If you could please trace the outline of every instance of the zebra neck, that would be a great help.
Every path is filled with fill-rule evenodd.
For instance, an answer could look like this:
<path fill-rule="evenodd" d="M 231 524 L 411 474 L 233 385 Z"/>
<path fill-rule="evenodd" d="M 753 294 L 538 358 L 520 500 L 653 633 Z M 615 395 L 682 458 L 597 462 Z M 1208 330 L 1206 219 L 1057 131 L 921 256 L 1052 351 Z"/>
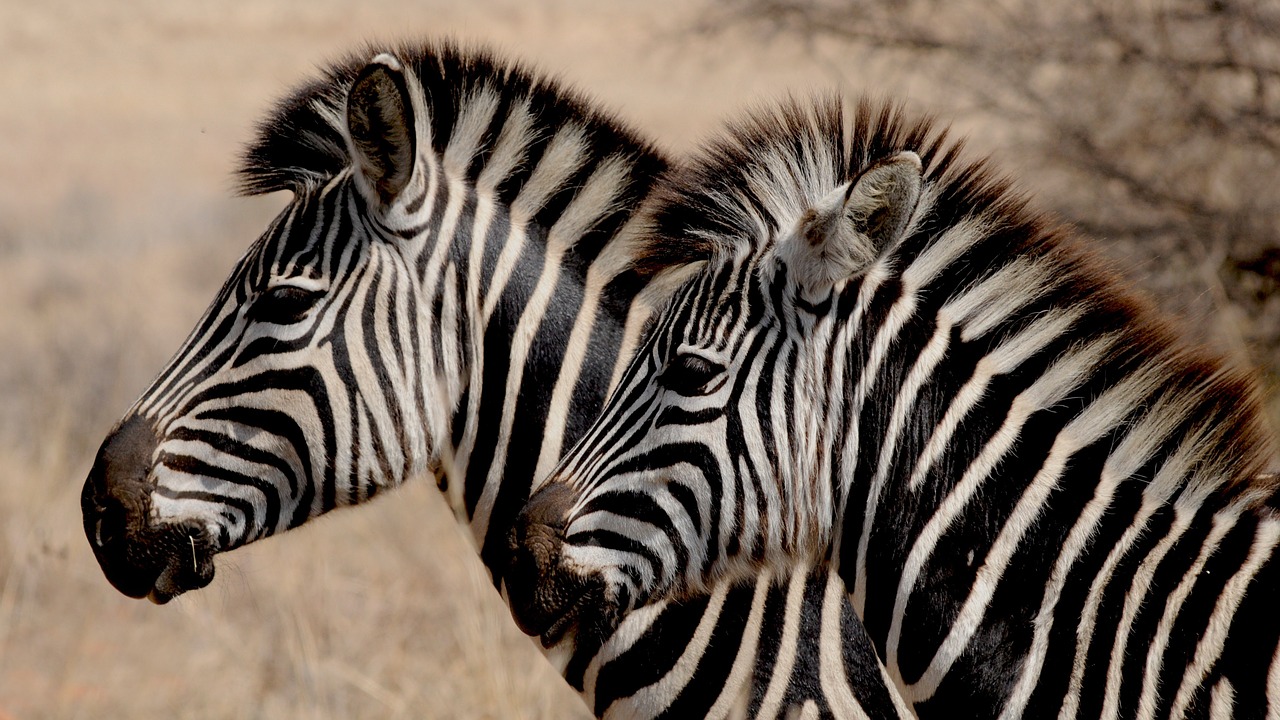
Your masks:
<path fill-rule="evenodd" d="M 646 284 L 622 259 L 615 240 L 624 234 L 621 219 L 605 226 L 610 234 L 598 248 L 582 248 L 580 232 L 558 221 L 573 209 L 572 203 L 561 217 L 530 219 L 468 187 L 456 185 L 438 202 L 442 207 L 441 232 L 452 239 L 449 251 L 440 254 L 439 267 L 426 273 L 430 324 L 437 332 L 431 348 L 451 411 L 442 446 L 438 482 L 456 516 L 466 524 L 497 584 L 505 564 L 507 532 L 537 480 L 544 478 L 602 407 L 609 386 L 638 334 L 639 319 L 630 317 L 633 301 Z"/>

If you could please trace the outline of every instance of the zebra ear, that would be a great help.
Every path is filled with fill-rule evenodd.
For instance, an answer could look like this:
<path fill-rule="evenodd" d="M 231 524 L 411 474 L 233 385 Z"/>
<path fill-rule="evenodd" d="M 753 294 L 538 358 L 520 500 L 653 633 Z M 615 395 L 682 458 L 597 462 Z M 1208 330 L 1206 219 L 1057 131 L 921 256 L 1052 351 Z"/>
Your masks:
<path fill-rule="evenodd" d="M 922 163 L 916 152 L 902 151 L 868 168 L 858 178 L 818 201 L 802 218 L 784 257 L 802 284 L 823 296 L 829 286 L 854 274 L 868 265 L 905 232 L 919 200 L 922 186 Z"/>
<path fill-rule="evenodd" d="M 390 206 L 409 184 L 413 176 L 417 139 L 413 98 L 404 68 L 394 56 L 385 53 L 377 56 L 359 72 L 348 93 L 346 117 L 348 130 L 358 174 L 385 207 Z"/>

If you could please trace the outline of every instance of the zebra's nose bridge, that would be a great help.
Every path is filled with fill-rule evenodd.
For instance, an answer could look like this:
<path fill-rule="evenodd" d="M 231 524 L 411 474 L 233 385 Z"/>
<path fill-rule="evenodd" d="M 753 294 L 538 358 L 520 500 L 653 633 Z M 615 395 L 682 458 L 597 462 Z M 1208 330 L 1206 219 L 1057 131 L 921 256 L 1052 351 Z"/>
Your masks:
<path fill-rule="evenodd" d="M 556 572 L 562 546 L 568 513 L 572 505 L 574 493 L 569 487 L 556 483 L 545 486 L 531 497 L 517 518 L 510 533 L 509 544 L 511 555 L 511 583 L 518 588 L 526 584 L 536 584 L 540 579 Z"/>
<path fill-rule="evenodd" d="M 148 477 L 150 473 L 152 457 L 159 442 L 159 436 L 150 420 L 140 415 L 132 415 L 121 423 L 104 441 L 99 450 L 87 482 L 92 488 L 94 496 L 100 499 L 114 499 L 129 505 L 134 495 L 147 492 L 149 488 Z"/>
<path fill-rule="evenodd" d="M 531 496 L 522 511 L 521 518 L 528 523 L 564 530 L 568 515 L 577 497 L 576 490 L 562 482 L 549 482 Z"/>

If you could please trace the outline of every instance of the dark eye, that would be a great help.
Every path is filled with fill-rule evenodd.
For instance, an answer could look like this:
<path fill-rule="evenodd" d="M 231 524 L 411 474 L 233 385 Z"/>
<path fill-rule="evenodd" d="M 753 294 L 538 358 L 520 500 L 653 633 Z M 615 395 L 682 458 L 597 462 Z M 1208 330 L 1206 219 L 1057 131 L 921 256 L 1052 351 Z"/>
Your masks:
<path fill-rule="evenodd" d="M 322 292 L 289 285 L 279 285 L 268 290 L 255 301 L 249 312 L 249 317 L 252 321 L 277 324 L 289 324 L 301 320 L 320 297 Z"/>
<path fill-rule="evenodd" d="M 682 353 L 677 355 L 668 362 L 658 379 L 659 385 L 681 395 L 690 396 L 705 395 L 719 388 L 708 386 L 725 372 L 725 366 L 698 355 Z"/>

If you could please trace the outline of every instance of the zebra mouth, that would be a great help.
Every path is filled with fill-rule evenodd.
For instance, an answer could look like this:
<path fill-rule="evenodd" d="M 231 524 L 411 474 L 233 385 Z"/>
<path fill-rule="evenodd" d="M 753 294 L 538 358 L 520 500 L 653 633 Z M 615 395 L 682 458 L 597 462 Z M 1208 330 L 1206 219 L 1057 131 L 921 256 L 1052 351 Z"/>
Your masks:
<path fill-rule="evenodd" d="M 561 485 L 550 485 L 533 495 L 513 525 L 508 537 L 509 563 L 504 576 L 504 589 L 513 617 L 522 631 L 529 635 L 539 637 L 543 647 L 550 648 L 559 644 L 572 632 L 577 650 L 598 645 L 616 628 L 621 613 L 616 603 L 612 602 L 604 576 L 591 572 L 585 573 L 565 563 L 563 557 L 565 517 L 573 498 L 572 491 Z"/>
<path fill-rule="evenodd" d="M 150 601 L 158 605 L 162 605 L 185 592 L 202 588 L 208 585 L 213 579 L 215 572 L 212 553 L 204 543 L 199 543 L 194 535 L 186 535 L 190 552 L 186 554 L 181 552 L 170 556 L 159 572 L 146 596 Z"/>
<path fill-rule="evenodd" d="M 613 629 L 614 619 L 620 615 L 609 599 L 604 579 L 596 575 L 583 575 L 563 566 L 560 561 L 560 541 L 558 529 L 535 525 L 513 534 L 510 562 L 504 581 L 504 591 L 514 619 L 522 631 L 529 635 L 538 637 L 546 649 L 561 643 L 571 631 L 576 635 L 576 645 L 591 641 L 591 637 Z"/>
<path fill-rule="evenodd" d="M 537 637 L 544 648 L 550 649 L 568 641 L 572 643 L 577 654 L 587 650 L 591 656 L 617 628 L 621 614 L 620 609 L 615 604 L 608 601 L 603 583 L 587 581 L 574 595 L 563 596 L 567 600 L 561 604 L 544 604 L 534 607 L 512 603 L 512 610 L 518 626 L 527 634 Z"/>
<path fill-rule="evenodd" d="M 82 488 L 80 501 L 86 538 L 106 578 L 120 593 L 133 598 L 147 597 L 161 605 L 182 593 L 208 585 L 214 574 L 213 557 L 219 549 L 216 537 L 202 524 L 189 520 L 156 523 L 152 513 L 151 495 L 155 488 L 151 459 L 159 440 L 153 422 L 139 415 L 130 415 L 104 441 Z"/>
<path fill-rule="evenodd" d="M 560 643 L 569 631 L 579 626 L 579 620 L 590 613 L 590 606 L 597 604 L 592 602 L 594 593 L 588 588 L 564 606 L 557 615 L 555 609 L 548 613 L 550 622 L 546 629 L 538 635 L 540 641 L 544 648 L 550 648 Z"/>
<path fill-rule="evenodd" d="M 579 624 L 579 620 L 588 617 L 605 604 L 603 585 L 576 577 L 557 567 L 548 572 L 546 568 L 533 577 L 521 577 L 516 573 L 509 574 L 505 584 L 507 599 L 516 623 L 525 634 L 539 637 L 543 647 L 550 648 L 560 643 L 569 632 Z"/>
<path fill-rule="evenodd" d="M 108 581 L 124 595 L 134 598 L 147 598 L 157 604 L 165 604 L 182 593 L 208 586 L 214 575 L 213 557 L 217 551 L 215 544 L 207 531 L 192 523 L 165 524 L 158 527 L 128 529 L 123 532 L 111 532 L 102 521 L 93 521 L 86 516 L 86 530 L 96 558 Z"/>

